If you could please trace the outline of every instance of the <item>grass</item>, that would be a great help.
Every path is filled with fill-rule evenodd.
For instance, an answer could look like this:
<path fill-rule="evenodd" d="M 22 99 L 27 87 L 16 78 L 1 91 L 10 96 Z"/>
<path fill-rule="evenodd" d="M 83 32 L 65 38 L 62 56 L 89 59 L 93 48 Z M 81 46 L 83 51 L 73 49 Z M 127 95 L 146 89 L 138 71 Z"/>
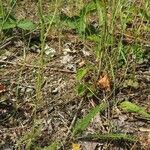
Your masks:
<path fill-rule="evenodd" d="M 37 65 L 40 66 L 36 69 L 35 82 L 35 96 L 33 99 L 34 111 L 32 119 L 33 125 L 33 132 L 25 134 L 23 140 L 20 140 L 19 146 L 26 144 L 26 149 L 31 149 L 35 143 L 35 139 L 40 136 L 40 132 L 34 132 L 34 126 L 38 118 L 37 114 L 38 110 L 46 105 L 43 95 L 44 73 L 44 67 L 46 66 L 45 53 L 45 46 L 50 33 L 57 33 L 57 35 L 61 35 L 65 30 L 74 31 L 82 43 L 88 43 L 94 45 L 89 49 L 91 50 L 95 60 L 89 63 L 82 68 L 78 69 L 76 75 L 77 89 L 79 96 L 91 97 L 94 95 L 100 103 L 100 99 L 98 96 L 99 90 L 95 82 L 96 82 L 100 75 L 108 74 L 112 83 L 112 91 L 109 93 L 105 92 L 104 97 L 111 96 L 115 99 L 115 90 L 120 87 L 121 83 L 124 81 L 128 71 L 132 68 L 135 72 L 135 68 L 132 64 L 144 59 L 143 45 L 150 42 L 146 39 L 147 32 L 150 32 L 149 25 L 149 20 L 150 2 L 147 0 L 136 2 L 138 1 L 114 0 L 110 1 L 102 0 L 103 1 L 96 0 L 92 0 L 88 2 L 82 1 L 69 1 L 65 2 L 61 0 L 57 0 L 49 2 L 46 2 L 42 0 L 38 0 L 37 5 L 38 15 L 38 24 L 34 27 L 35 24 L 30 20 L 17 20 L 14 24 L 13 18 L 17 18 L 13 12 L 18 2 L 16 1 L 11 1 L 11 5 L 7 7 L 6 3 L 0 0 L 0 13 L 1 29 L 0 27 L 1 35 L 1 40 L 5 39 L 5 37 L 10 36 L 9 31 L 11 33 L 15 28 L 20 29 L 25 39 L 25 34 L 31 34 L 35 31 L 40 31 L 40 53 Z M 78 121 L 78 124 L 74 124 L 75 131 L 73 133 L 79 130 L 84 131 L 96 114 L 102 110 L 98 106 L 88 112 L 90 113 L 83 117 L 83 120 Z M 120 136 L 112 137 L 109 135 L 103 138 L 115 140 L 115 138 L 124 138 L 124 134 Z M 118 76 L 118 70 L 123 69 L 123 75 L 116 83 Z M 26 66 L 22 66 L 18 80 L 18 85 L 23 70 Z M 24 58 L 24 65 L 26 62 L 26 49 L 25 47 L 23 52 Z M 87 76 L 92 76 L 90 82 L 86 80 Z M 50 10 L 45 11 L 45 4 Z M 20 106 L 16 102 L 16 107 Z M 27 31 L 28 27 L 32 30 Z M 63 6 L 64 5 L 66 6 L 66 11 Z M 54 143 L 54 149 L 57 149 Z M 96 25 L 96 28 L 93 23 L 94 21 Z M 60 43 L 62 39 L 59 37 Z M 96 111 L 96 113 L 92 113 L 90 112 Z M 107 98 L 106 102 L 108 102 Z"/>

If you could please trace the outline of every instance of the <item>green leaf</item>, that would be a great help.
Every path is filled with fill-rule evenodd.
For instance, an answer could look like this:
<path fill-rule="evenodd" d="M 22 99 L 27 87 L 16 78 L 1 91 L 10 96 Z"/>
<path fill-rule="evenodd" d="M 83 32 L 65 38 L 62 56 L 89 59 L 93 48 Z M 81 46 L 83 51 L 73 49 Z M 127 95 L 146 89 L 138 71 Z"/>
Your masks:
<path fill-rule="evenodd" d="M 99 105 L 98 105 L 94 108 L 82 119 L 78 120 L 76 124 L 75 125 L 74 129 L 73 130 L 73 135 L 76 135 L 82 132 L 84 131 L 82 130 L 85 130 L 91 121 L 95 116 L 97 113 L 101 113 L 107 108 L 107 104 L 103 102 L 104 103 L 102 103 Z"/>
<path fill-rule="evenodd" d="M 84 6 L 82 10 L 81 8 L 80 14 L 79 17 L 80 15 L 79 24 L 77 27 L 79 34 L 85 33 L 87 26 L 87 21 L 86 20 L 87 14 L 95 10 L 96 10 L 96 6 L 94 2 L 92 1 L 90 2 L 86 5 L 85 4 L 85 8 Z"/>
<path fill-rule="evenodd" d="M 125 101 L 120 104 L 120 108 L 126 111 L 131 113 L 135 113 L 140 116 L 144 118 L 142 119 L 148 119 L 149 121 L 150 117 L 150 114 L 149 114 L 144 110 L 145 109 L 135 104 L 128 101 Z"/>
<path fill-rule="evenodd" d="M 42 149 L 40 150 L 57 150 L 59 146 L 58 143 L 55 142 L 53 143 L 49 146 Z"/>
<path fill-rule="evenodd" d="M 70 17 L 63 13 L 60 14 L 60 23 L 61 21 L 62 25 L 67 26 L 71 28 L 76 30 L 78 33 L 82 35 L 84 33 L 85 33 L 88 27 L 86 20 L 87 13 L 88 14 L 96 10 L 96 5 L 93 1 L 91 2 L 90 2 L 83 7 L 80 11 L 79 15 L 77 15 Z"/>
<path fill-rule="evenodd" d="M 35 29 L 36 26 L 35 25 L 32 21 L 24 19 L 20 20 L 17 24 L 17 27 L 22 29 L 25 30 L 31 30 Z"/>
<path fill-rule="evenodd" d="M 86 20 L 86 16 L 84 16 L 80 18 L 78 29 L 79 34 L 85 33 L 86 25 L 87 27 Z"/>
<path fill-rule="evenodd" d="M 87 39 L 95 42 L 100 42 L 100 36 L 95 34 L 91 34 L 93 35 L 87 36 Z"/>
<path fill-rule="evenodd" d="M 77 29 L 79 25 L 80 17 L 81 16 L 74 16 L 70 17 L 63 13 L 61 13 L 60 16 L 60 23 L 64 26 L 66 26 L 72 29 Z"/>
<path fill-rule="evenodd" d="M 76 89 L 79 96 L 82 96 L 86 91 L 87 90 L 85 85 L 83 84 L 79 84 L 81 83 L 77 84 Z"/>
<path fill-rule="evenodd" d="M 82 78 L 87 74 L 88 70 L 88 68 L 82 68 L 78 70 L 76 76 L 77 80 L 80 81 L 81 81 Z"/>
<path fill-rule="evenodd" d="M 16 21 L 10 18 L 8 18 L 4 23 L 3 19 L 0 19 L 0 29 L 3 30 L 11 29 L 16 27 Z"/>

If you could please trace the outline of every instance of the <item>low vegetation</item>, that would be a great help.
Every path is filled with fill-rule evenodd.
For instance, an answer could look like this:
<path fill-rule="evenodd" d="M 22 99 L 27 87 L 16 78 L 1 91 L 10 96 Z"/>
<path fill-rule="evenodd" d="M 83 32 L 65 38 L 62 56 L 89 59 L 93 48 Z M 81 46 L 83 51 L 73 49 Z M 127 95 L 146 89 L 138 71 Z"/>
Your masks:
<path fill-rule="evenodd" d="M 28 1 L 7 0 L 5 1 L 0 0 L 0 94 L 1 98 L 0 103 L 0 132 L 2 139 L 0 136 L 0 149 L 36 150 L 55 150 L 60 149 L 87 150 L 88 144 L 92 146 L 89 150 L 96 150 L 99 146 L 102 149 L 143 149 L 147 150 L 150 146 L 150 128 L 149 124 L 150 118 L 149 85 L 150 73 L 149 75 L 150 43 L 150 0 L 139 1 L 121 0 L 86 0 L 68 1 L 58 0 L 46 1 L 42 0 Z"/>

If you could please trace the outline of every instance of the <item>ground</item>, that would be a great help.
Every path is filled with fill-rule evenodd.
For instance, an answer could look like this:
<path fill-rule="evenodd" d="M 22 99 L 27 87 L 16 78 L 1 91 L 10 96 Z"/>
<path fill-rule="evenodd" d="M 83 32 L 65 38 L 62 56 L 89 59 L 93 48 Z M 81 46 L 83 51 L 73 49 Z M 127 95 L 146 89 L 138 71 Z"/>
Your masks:
<path fill-rule="evenodd" d="M 39 30 L 34 32 L 29 35 L 22 37 L 21 31 L 14 29 L 12 34 L 6 36 L 0 43 L 1 52 L 0 55 L 0 116 L 0 149 L 6 150 L 17 149 L 38 149 L 37 147 L 42 148 L 49 145 L 54 141 L 58 141 L 62 143 L 61 149 L 72 149 L 72 143 L 76 143 L 80 144 L 83 150 L 110 149 L 114 150 L 125 149 L 144 149 L 148 150 L 150 146 L 150 119 L 141 118 L 137 115 L 123 111 L 119 106 L 120 103 L 127 100 L 140 106 L 143 107 L 146 112 L 150 113 L 150 60 L 150 46 L 147 37 L 149 36 L 147 33 L 142 41 L 137 41 L 142 43 L 143 56 L 142 60 L 135 61 L 133 54 L 130 57 L 128 67 L 123 67 L 117 68 L 115 80 L 117 86 L 114 90 L 114 80 L 110 77 L 111 83 L 109 91 L 97 90 L 96 96 L 88 96 L 85 94 L 81 96 L 77 95 L 76 87 L 77 83 L 76 74 L 78 70 L 87 64 L 97 65 L 97 60 L 92 50 L 94 43 L 88 40 L 83 41 L 73 30 L 66 29 L 59 36 L 58 31 L 49 32 L 48 36 L 46 40 L 44 58 L 45 64 L 41 72 L 39 61 L 40 57 L 40 50 L 39 46 L 40 38 L 40 34 Z M 82 118 L 88 113 L 90 109 L 101 103 L 105 99 L 109 106 L 105 112 L 101 114 L 97 114 L 92 120 L 85 132 L 85 136 L 88 133 L 124 133 L 138 137 L 139 141 L 134 143 L 126 142 L 117 143 L 110 140 L 98 140 L 100 141 L 87 140 L 83 138 L 79 139 L 73 138 L 70 132 L 75 122 L 78 118 Z M 36 23 L 38 20 L 36 2 L 28 1 L 30 2 L 23 1 L 18 3 L 16 10 L 16 16 L 19 18 L 27 18 L 35 21 Z M 85 81 L 95 84 L 92 80 L 97 80 L 94 72 L 90 72 Z M 130 46 L 132 43 L 126 41 L 125 44 Z M 40 92 L 37 92 L 40 85 L 41 87 Z M 41 77 L 41 83 L 37 80 Z M 46 11 L 48 6 L 44 5 Z M 38 77 L 38 72 L 42 76 Z M 29 143 L 30 147 L 26 147 Z M 106 99 L 109 94 L 110 96 Z"/>

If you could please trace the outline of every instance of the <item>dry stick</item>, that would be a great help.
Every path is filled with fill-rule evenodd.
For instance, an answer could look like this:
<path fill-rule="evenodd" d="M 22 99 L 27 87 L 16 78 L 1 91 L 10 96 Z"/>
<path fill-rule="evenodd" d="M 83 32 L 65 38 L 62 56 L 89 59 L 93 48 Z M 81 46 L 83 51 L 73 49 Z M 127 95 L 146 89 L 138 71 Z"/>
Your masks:
<path fill-rule="evenodd" d="M 4 48 L 10 44 L 11 44 L 11 41 L 7 41 L 9 42 L 4 43 L 0 46 L 0 50 Z"/>
<path fill-rule="evenodd" d="M 20 36 L 14 36 L 9 38 L 8 38 L 0 42 L 0 50 L 4 48 L 10 44 L 11 44 L 12 40 Z"/>
<path fill-rule="evenodd" d="M 27 63 L 23 64 L 18 62 L 19 63 L 15 63 L 8 61 L 0 60 L 0 63 L 3 63 L 15 66 L 15 65 L 22 66 L 30 67 L 35 68 L 40 68 L 40 66 L 30 65 L 32 64 L 25 64 Z M 53 71 L 58 72 L 68 73 L 75 74 L 76 72 L 75 71 L 71 71 L 57 68 L 50 68 L 51 67 L 53 66 L 46 66 L 43 68 L 46 69 L 49 67 L 52 72 Z"/>

